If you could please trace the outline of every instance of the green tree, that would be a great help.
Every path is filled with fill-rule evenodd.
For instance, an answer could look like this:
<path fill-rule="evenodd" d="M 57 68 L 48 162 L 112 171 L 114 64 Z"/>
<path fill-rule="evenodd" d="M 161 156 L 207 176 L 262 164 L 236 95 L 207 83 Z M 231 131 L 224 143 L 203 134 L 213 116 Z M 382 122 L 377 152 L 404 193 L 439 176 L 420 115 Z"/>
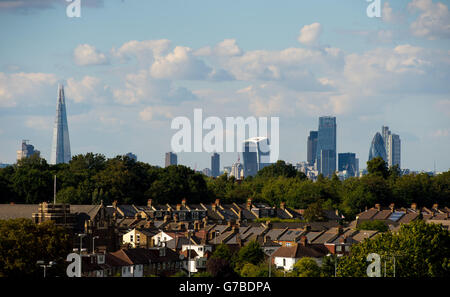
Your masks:
<path fill-rule="evenodd" d="M 265 257 L 265 255 L 259 243 L 253 240 L 246 245 L 241 248 L 238 253 L 236 267 L 239 271 L 246 263 L 250 263 L 256 265 L 263 261 Z"/>
<path fill-rule="evenodd" d="M 370 221 L 364 221 L 359 223 L 356 228 L 358 230 L 372 230 L 381 232 L 385 232 L 389 230 L 389 229 L 385 222 L 384 222 L 380 220 L 372 220 Z"/>
<path fill-rule="evenodd" d="M 34 224 L 30 219 L 12 219 L 10 220 L 0 220 L 0 276 L 42 276 L 41 268 L 36 265 L 37 261 L 42 260 L 47 262 L 53 261 L 58 264 L 50 269 L 48 275 L 61 276 L 65 275 L 65 258 L 71 250 L 72 242 L 70 237 L 67 232 L 63 227 L 57 226 L 51 221 L 46 222 L 39 224 Z"/>
<path fill-rule="evenodd" d="M 382 263 L 386 265 L 386 276 L 393 276 L 393 256 L 396 256 L 395 273 L 397 277 L 450 277 L 450 235 L 449 231 L 439 224 L 427 223 L 421 220 L 416 220 L 409 224 L 402 225 L 398 233 L 386 232 L 371 239 L 367 239 L 351 248 L 351 256 L 340 258 L 338 262 L 338 276 L 365 277 L 368 264 L 366 260 L 367 255 L 371 253 L 378 253 L 381 257 Z"/>
<path fill-rule="evenodd" d="M 240 275 L 243 277 L 268 277 L 269 275 L 268 268 L 268 264 L 264 263 L 257 265 L 250 263 L 245 263 L 240 271 Z"/>
<path fill-rule="evenodd" d="M 313 258 L 305 257 L 299 260 L 294 264 L 293 273 L 294 276 L 303 277 L 320 277 L 321 275 L 321 268 Z"/>
<path fill-rule="evenodd" d="M 327 219 L 325 219 L 323 210 L 321 202 L 319 201 L 320 202 L 315 202 L 310 204 L 306 210 L 304 212 L 303 216 L 307 222 L 321 221 L 325 221 Z"/>
<path fill-rule="evenodd" d="M 377 157 L 367 162 L 367 169 L 369 173 L 369 174 L 374 175 L 380 176 L 384 178 L 388 178 L 389 172 L 387 164 L 381 157 Z"/>

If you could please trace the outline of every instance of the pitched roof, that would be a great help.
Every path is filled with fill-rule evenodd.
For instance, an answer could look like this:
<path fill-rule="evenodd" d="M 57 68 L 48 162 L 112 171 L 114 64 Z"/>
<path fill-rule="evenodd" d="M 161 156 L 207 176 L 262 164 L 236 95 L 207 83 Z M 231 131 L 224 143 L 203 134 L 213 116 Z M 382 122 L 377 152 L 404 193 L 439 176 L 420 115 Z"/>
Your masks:
<path fill-rule="evenodd" d="M 277 249 L 272 255 L 272 257 L 299 258 L 305 257 L 309 257 L 318 258 L 324 256 L 324 254 L 315 249 L 308 245 L 304 246 L 300 244 L 296 244 L 296 245 L 289 247 L 287 247 L 283 246 Z"/>
<path fill-rule="evenodd" d="M 38 210 L 38 205 L 36 204 L 0 204 L 0 219 L 4 219 L 4 220 L 8 219 L 25 218 L 31 219 L 32 217 L 32 213 L 37 212 Z"/>

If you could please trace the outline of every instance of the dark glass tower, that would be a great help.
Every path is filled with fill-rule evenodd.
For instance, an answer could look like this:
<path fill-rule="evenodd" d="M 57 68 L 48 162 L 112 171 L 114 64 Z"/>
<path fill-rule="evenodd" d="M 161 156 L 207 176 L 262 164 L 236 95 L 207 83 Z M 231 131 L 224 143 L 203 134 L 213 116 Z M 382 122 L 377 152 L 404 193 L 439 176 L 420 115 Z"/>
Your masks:
<path fill-rule="evenodd" d="M 71 155 L 69 135 L 65 102 L 64 89 L 62 84 L 58 84 L 58 92 L 56 112 L 56 116 L 54 125 L 53 138 L 51 157 L 51 161 L 50 164 L 68 163 L 71 159 Z"/>
<path fill-rule="evenodd" d="M 316 156 L 317 170 L 321 173 L 326 177 L 331 177 L 336 170 L 336 117 L 325 116 L 319 118 L 319 124 Z M 326 164 L 322 164 L 321 155 L 322 157 L 322 151 L 328 151 L 323 154 L 327 158 L 323 162 L 329 162 Z"/>
<path fill-rule="evenodd" d="M 270 164 L 270 146 L 269 139 L 266 137 L 254 137 L 244 141 L 243 145 L 243 149 L 244 173 L 244 177 L 250 176 L 254 176 L 259 170 Z"/>
<path fill-rule="evenodd" d="M 218 177 L 220 174 L 220 155 L 216 153 L 214 153 L 211 157 L 211 176 L 214 177 Z"/>
<path fill-rule="evenodd" d="M 369 161 L 373 159 L 373 158 L 380 157 L 386 162 L 388 162 L 387 157 L 385 146 L 383 139 L 383 138 L 379 132 L 377 132 L 374 137 L 371 144 L 369 152 Z"/>
<path fill-rule="evenodd" d="M 310 135 L 308 136 L 307 143 L 307 159 L 308 165 L 313 166 L 316 160 L 317 150 L 318 131 L 310 131 Z"/>
<path fill-rule="evenodd" d="M 350 176 L 356 176 L 357 171 L 358 169 L 356 155 L 355 153 L 339 153 L 338 156 L 338 171 L 342 171 L 346 170 Z"/>
<path fill-rule="evenodd" d="M 165 167 L 167 167 L 173 165 L 177 165 L 177 156 L 176 154 L 171 152 L 167 152 L 165 155 Z"/>

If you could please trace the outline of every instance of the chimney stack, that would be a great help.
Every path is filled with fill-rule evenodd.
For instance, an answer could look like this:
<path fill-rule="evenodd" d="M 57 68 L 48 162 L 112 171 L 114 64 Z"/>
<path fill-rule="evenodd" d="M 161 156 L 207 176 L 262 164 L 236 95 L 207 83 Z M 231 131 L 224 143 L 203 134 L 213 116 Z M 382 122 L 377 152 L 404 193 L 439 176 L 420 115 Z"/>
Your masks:
<path fill-rule="evenodd" d="M 212 211 L 215 212 L 217 211 L 217 207 L 215 203 L 212 203 Z"/>
<path fill-rule="evenodd" d="M 179 211 L 181 210 L 181 204 L 177 204 L 176 206 L 176 210 Z"/>
<path fill-rule="evenodd" d="M 378 204 L 375 204 L 375 208 L 379 211 L 381 211 L 381 207 L 380 204 L 376 203 Z"/>
<path fill-rule="evenodd" d="M 308 243 L 307 237 L 305 236 L 301 236 L 300 241 L 300 242 L 302 246 L 306 246 Z"/>
<path fill-rule="evenodd" d="M 285 208 L 285 202 L 283 201 L 281 202 L 280 203 L 280 209 L 284 210 Z"/>
<path fill-rule="evenodd" d="M 164 223 L 171 221 L 170 220 L 170 215 L 165 215 L 164 218 Z"/>
<path fill-rule="evenodd" d="M 147 203 L 147 207 L 152 208 L 152 199 L 148 199 Z"/>
<path fill-rule="evenodd" d="M 415 211 L 417 210 L 417 204 L 416 203 L 412 203 L 411 205 L 411 209 Z"/>
<path fill-rule="evenodd" d="M 307 231 L 311 231 L 311 225 L 307 224 L 309 225 L 305 225 L 304 230 Z"/>
<path fill-rule="evenodd" d="M 116 209 L 117 207 L 117 200 L 114 200 L 112 204 L 113 208 Z"/>
<path fill-rule="evenodd" d="M 186 207 L 186 198 L 183 198 L 182 201 L 182 206 L 185 207 Z"/>
<path fill-rule="evenodd" d="M 389 206 L 389 207 L 392 213 L 393 211 L 394 213 L 395 206 L 394 202 L 393 204 L 392 202 Z"/>
<path fill-rule="evenodd" d="M 179 221 L 178 218 L 178 214 L 174 214 L 173 217 L 174 222 L 177 223 Z"/>
<path fill-rule="evenodd" d="M 248 198 L 247 202 L 247 206 L 246 204 L 248 210 L 251 210 L 252 206 L 252 198 Z"/>
<path fill-rule="evenodd" d="M 220 199 L 216 199 L 215 202 L 216 205 L 219 206 L 220 206 Z"/>
<path fill-rule="evenodd" d="M 432 209 L 437 210 L 438 210 L 438 204 L 433 204 L 433 205 Z"/>
<path fill-rule="evenodd" d="M 340 235 L 343 233 L 343 227 L 342 226 L 338 226 L 337 228 L 336 226 L 336 232 L 339 236 Z"/>

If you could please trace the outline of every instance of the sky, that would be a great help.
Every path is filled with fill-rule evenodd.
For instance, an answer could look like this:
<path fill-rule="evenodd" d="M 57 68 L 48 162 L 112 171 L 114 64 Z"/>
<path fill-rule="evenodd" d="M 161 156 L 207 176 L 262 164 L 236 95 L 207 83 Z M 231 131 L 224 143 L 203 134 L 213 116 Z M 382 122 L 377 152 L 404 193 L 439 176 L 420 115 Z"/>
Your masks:
<path fill-rule="evenodd" d="M 225 117 L 278 117 L 280 130 L 279 158 L 293 164 L 306 160 L 308 131 L 318 129 L 318 117 L 331 115 L 337 117 L 337 152 L 354 152 L 360 160 L 360 169 L 365 168 L 372 138 L 384 125 L 401 138 L 401 167 L 417 170 L 450 170 L 450 0 L 380 1 L 380 17 L 368 17 L 366 10 L 371 3 L 364 0 L 326 0 L 318 1 L 284 0 L 247 0 L 243 1 L 197 0 L 134 1 L 130 0 L 81 0 L 81 17 L 68 17 L 66 10 L 69 2 L 62 0 L 0 0 L 0 147 L 0 163 L 14 163 L 23 138 L 28 139 L 49 162 L 51 149 L 58 83 L 64 83 L 72 155 L 94 152 L 110 157 L 133 152 L 140 161 L 164 167 L 164 154 L 171 150 L 171 140 L 177 130 L 171 129 L 172 120 L 180 115 L 192 119 L 195 108 L 202 109 L 203 117 L 214 116 L 225 121 Z M 210 152 L 178 153 L 178 163 L 200 170 L 210 166 Z M 221 153 L 221 167 L 230 166 L 237 160 L 237 153 Z"/>

